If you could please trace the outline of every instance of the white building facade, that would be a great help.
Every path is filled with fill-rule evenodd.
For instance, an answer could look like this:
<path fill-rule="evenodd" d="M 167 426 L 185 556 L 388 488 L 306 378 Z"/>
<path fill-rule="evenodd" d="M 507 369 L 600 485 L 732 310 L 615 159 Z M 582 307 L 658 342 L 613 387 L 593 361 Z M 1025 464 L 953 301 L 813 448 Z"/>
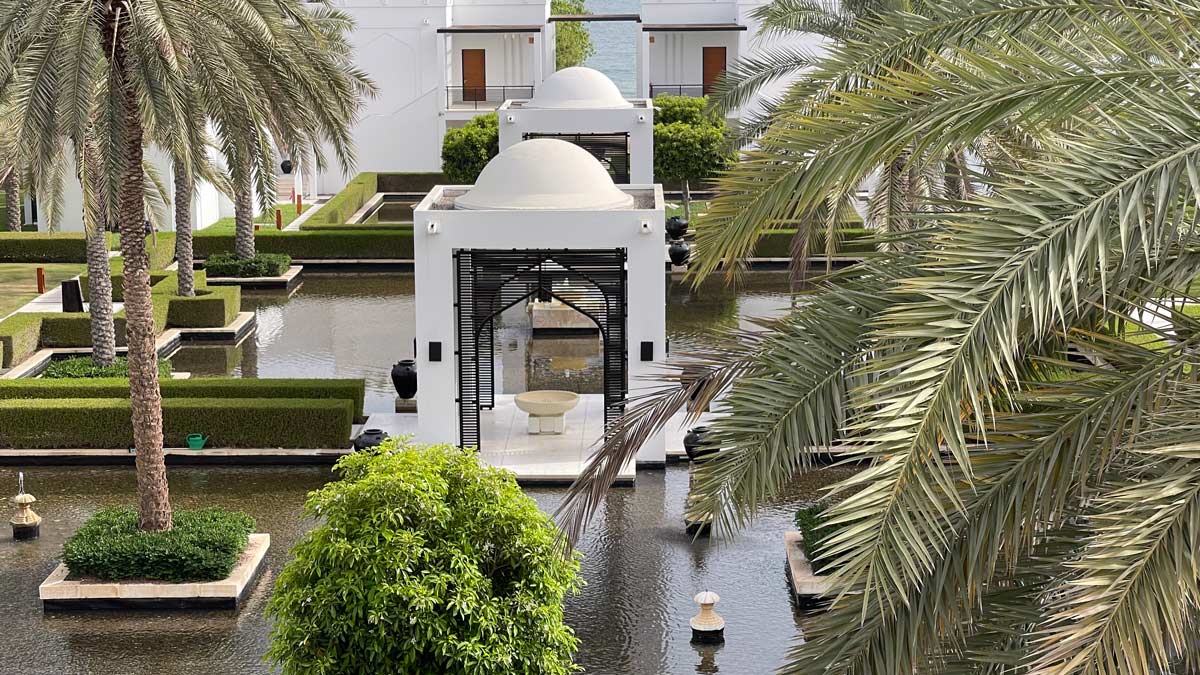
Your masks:
<path fill-rule="evenodd" d="M 549 137 L 562 139 L 585 148 L 604 165 L 616 184 L 649 184 L 654 182 L 653 169 L 654 156 L 653 133 L 654 109 L 647 99 L 626 100 L 614 83 L 601 72 L 585 67 L 574 67 L 561 70 L 548 77 L 532 99 L 506 101 L 499 109 L 499 147 L 502 151 L 524 140 Z"/>
<path fill-rule="evenodd" d="M 491 160 L 474 186 L 437 186 L 414 210 L 418 442 L 478 445 L 486 453 L 490 442 L 487 420 L 479 422 L 480 409 L 496 396 L 494 380 L 479 376 L 479 367 L 492 368 L 490 346 L 477 338 L 490 310 L 480 310 L 482 300 L 465 292 L 463 284 L 483 284 L 483 275 L 462 270 L 464 256 L 529 256 L 540 261 L 513 274 L 517 302 L 552 294 L 554 298 L 587 306 L 576 294 L 595 285 L 586 274 L 572 274 L 571 256 L 618 257 L 609 269 L 594 268 L 611 282 L 617 273 L 621 287 L 619 303 L 610 294 L 593 307 L 607 307 L 605 317 L 593 316 L 604 336 L 606 361 L 621 372 L 605 371 L 605 407 L 611 412 L 642 387 L 653 385 L 645 377 L 661 370 L 666 360 L 665 283 L 663 244 L 664 210 L 660 185 L 614 185 L 601 164 L 580 147 L 555 139 L 536 139 L 517 144 Z M 637 463 L 660 464 L 665 461 L 665 442 L 661 433 L 640 448 Z M 544 271 L 549 279 L 531 292 L 530 268 Z M 507 272 L 497 272 L 495 279 L 506 279 Z M 499 311 L 503 304 L 487 305 Z M 583 439 L 588 444 L 600 437 Z"/>

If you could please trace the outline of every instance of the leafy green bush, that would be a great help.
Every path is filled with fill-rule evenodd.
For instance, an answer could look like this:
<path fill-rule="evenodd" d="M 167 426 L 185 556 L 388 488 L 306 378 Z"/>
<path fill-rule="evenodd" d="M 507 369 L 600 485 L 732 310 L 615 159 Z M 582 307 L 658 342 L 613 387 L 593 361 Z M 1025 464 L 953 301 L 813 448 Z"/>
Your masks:
<path fill-rule="evenodd" d="M 259 277 L 274 277 L 283 275 L 291 265 L 291 257 L 286 254 L 260 253 L 249 259 L 239 259 L 233 252 L 221 252 L 208 257 L 205 262 L 205 270 L 209 278 L 226 277 L 244 278 Z"/>
<path fill-rule="evenodd" d="M 158 532 L 140 531 L 137 510 L 130 508 L 107 508 L 99 511 L 86 521 L 63 545 L 63 560 L 72 574 L 109 581 L 140 579 L 176 582 L 204 582 L 225 579 L 231 574 L 248 542 L 248 536 L 255 529 L 255 521 L 248 514 L 216 508 L 174 512 L 172 530 Z"/>
<path fill-rule="evenodd" d="M 184 447 L 188 434 L 199 433 L 209 436 L 209 448 L 294 448 L 337 449 L 349 447 L 354 414 L 353 403 L 350 399 L 284 398 L 213 398 L 163 397 L 164 442 L 167 447 Z M 0 400 L 0 448 L 82 448 L 119 449 L 133 446 L 128 383 L 120 398 L 12 398 Z M 86 383 L 90 380 L 58 380 L 57 382 Z"/>
<path fill-rule="evenodd" d="M 118 357 L 111 366 L 100 366 L 89 356 L 83 356 L 54 361 L 41 373 L 42 379 L 83 379 L 106 378 L 129 378 L 128 361 L 126 357 Z M 160 379 L 168 379 L 172 372 L 172 366 L 170 360 L 160 359 L 158 365 Z"/>
<path fill-rule="evenodd" d="M 556 68 L 561 69 L 582 65 L 595 51 L 589 30 L 584 23 L 575 21 L 558 22 L 555 28 Z M 555 15 L 582 15 L 591 13 L 586 9 L 584 0 L 552 0 L 550 14 Z"/>
<path fill-rule="evenodd" d="M 803 550 L 811 565 L 814 574 L 820 575 L 829 574 L 832 570 L 829 560 L 825 558 L 823 554 L 825 543 L 828 539 L 839 531 L 839 526 L 828 524 L 826 513 L 829 505 L 821 502 L 812 502 L 801 506 L 796 512 L 794 519 L 795 525 L 801 534 Z"/>
<path fill-rule="evenodd" d="M 448 446 L 409 447 L 391 438 L 378 448 L 344 457 L 337 465 L 343 479 L 310 494 L 305 511 L 321 523 L 292 548 L 292 560 L 281 573 L 267 612 L 275 620 L 268 657 L 287 675 L 326 673 L 391 673 L 395 675 L 497 675 L 522 674 L 557 675 L 576 671 L 570 660 L 578 641 L 563 619 L 562 600 L 579 587 L 577 554 L 565 557 L 558 548 L 556 526 L 518 486 L 510 472 L 481 466 L 473 453 Z"/>
<path fill-rule="evenodd" d="M 221 377 L 162 380 L 159 389 L 164 398 L 182 398 L 245 399 L 268 398 L 307 399 L 344 399 L 352 402 L 352 408 L 356 417 L 362 417 L 364 413 L 365 383 L 364 379 L 266 379 Z M 68 380 L 56 380 L 22 378 L 0 381 L 0 399 L 107 398 L 118 398 L 128 395 L 128 380 L 121 378 L 99 378 Z"/>
<path fill-rule="evenodd" d="M 395 229 L 359 229 L 350 225 L 339 229 L 288 231 L 267 230 L 256 233 L 256 249 L 262 253 L 281 253 L 289 255 L 294 259 L 366 259 L 411 260 L 413 255 L 413 237 L 411 228 Z M 235 242 L 232 234 L 205 235 L 201 233 L 194 238 L 194 250 L 197 258 L 205 259 L 217 253 L 231 250 Z"/>
<path fill-rule="evenodd" d="M 443 139 L 442 162 L 443 172 L 451 184 L 473 184 L 489 161 L 499 153 L 499 146 L 498 118 L 495 112 L 477 116 L 461 128 L 448 129 Z"/>
<path fill-rule="evenodd" d="M 706 123 L 720 126 L 724 126 L 724 120 L 718 115 L 710 115 L 706 111 L 708 101 L 707 97 L 694 97 L 667 95 L 661 95 L 654 98 L 653 102 L 655 109 L 654 124 L 664 124 L 681 123 L 692 126 L 702 125 Z"/>

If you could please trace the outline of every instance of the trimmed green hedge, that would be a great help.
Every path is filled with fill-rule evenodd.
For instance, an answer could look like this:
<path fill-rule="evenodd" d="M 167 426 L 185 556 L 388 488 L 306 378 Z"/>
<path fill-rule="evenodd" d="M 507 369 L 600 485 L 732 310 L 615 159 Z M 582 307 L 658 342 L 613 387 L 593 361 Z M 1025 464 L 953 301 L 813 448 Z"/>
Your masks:
<path fill-rule="evenodd" d="M 347 184 L 345 188 L 324 204 L 317 207 L 318 211 L 312 214 L 300 225 L 301 230 L 306 229 L 308 223 L 345 224 L 350 218 L 355 213 L 378 192 L 377 185 L 378 174 L 374 172 L 364 172 L 359 174 Z"/>
<path fill-rule="evenodd" d="M 0 321 L 0 368 L 8 368 L 37 351 L 41 332 L 42 315 L 31 313 L 19 313 Z"/>
<path fill-rule="evenodd" d="M 414 225 L 410 222 L 381 222 L 369 220 L 367 222 L 350 225 L 321 223 L 305 224 L 302 232 L 335 231 L 339 232 L 354 231 L 404 231 L 410 234 Z"/>
<path fill-rule="evenodd" d="M 241 398 L 181 398 L 165 397 L 162 404 L 164 440 L 166 447 L 185 447 L 188 434 L 201 433 L 208 437 L 208 447 L 223 448 L 344 448 L 349 446 L 354 415 L 353 402 L 347 399 Z M 0 448 L 127 448 L 133 445 L 130 405 L 127 388 L 123 398 L 0 399 Z"/>
<path fill-rule="evenodd" d="M 141 579 L 175 582 L 206 582 L 223 580 L 231 574 L 247 545 L 256 523 L 248 514 L 216 508 L 188 511 L 175 511 L 172 516 L 172 529 L 160 532 L 144 532 L 140 530 L 138 512 L 131 508 L 110 508 L 100 510 L 87 520 L 63 545 L 63 560 L 72 574 L 110 581 Z"/>
<path fill-rule="evenodd" d="M 810 502 L 800 506 L 795 513 L 794 522 L 801 535 L 801 545 L 811 565 L 814 574 L 820 575 L 830 573 L 832 569 L 829 561 L 824 555 L 824 550 L 827 540 L 842 530 L 841 526 L 829 524 L 827 512 L 830 507 L 826 503 L 816 502 Z"/>
<path fill-rule="evenodd" d="M 261 399 L 270 398 L 301 399 L 344 399 L 352 402 L 354 415 L 359 418 L 364 416 L 365 381 L 360 379 L 283 378 L 279 379 L 227 378 L 194 378 L 183 380 L 164 380 L 159 383 L 163 398 Z M 67 380 L 22 378 L 10 380 L 0 380 L 0 400 L 60 398 L 90 399 L 95 398 L 115 398 L 128 395 L 128 380 L 123 378 L 98 378 Z"/>
<path fill-rule="evenodd" d="M 0 263 L 77 263 L 86 262 L 86 247 L 83 232 L 52 233 L 36 232 L 0 232 Z M 157 270 L 167 267 L 174 259 L 175 236 L 173 232 L 157 232 L 153 240 L 147 239 L 147 249 L 150 259 L 151 269 Z M 119 251 L 119 238 L 109 234 L 110 249 Z"/>
<path fill-rule="evenodd" d="M 792 241 L 796 233 L 795 229 L 768 230 L 756 243 L 753 256 L 759 258 L 790 258 Z M 850 256 L 872 254 L 876 252 L 872 239 L 873 231 L 857 228 L 842 229 L 837 251 L 837 255 Z M 811 257 L 823 257 L 825 248 L 824 233 L 817 232 L 810 240 Z"/>
<path fill-rule="evenodd" d="M 214 287 L 197 288 L 193 297 L 169 296 L 166 325 L 175 328 L 200 328 L 229 326 L 236 318 L 241 308 L 240 287 L 236 286 Z"/>
<path fill-rule="evenodd" d="M 363 229 L 344 227 L 338 229 L 290 231 L 260 231 L 255 239 L 258 252 L 287 254 L 294 259 L 366 259 L 411 260 L 413 256 L 413 237 L 411 228 L 401 229 Z M 194 238 L 195 257 L 203 259 L 220 252 L 232 250 L 235 238 L 231 235 L 205 235 L 201 233 Z"/>
<path fill-rule="evenodd" d="M 391 172 L 377 174 L 377 192 L 427 192 L 437 185 L 444 184 L 448 182 L 444 174 L 440 172 Z"/>

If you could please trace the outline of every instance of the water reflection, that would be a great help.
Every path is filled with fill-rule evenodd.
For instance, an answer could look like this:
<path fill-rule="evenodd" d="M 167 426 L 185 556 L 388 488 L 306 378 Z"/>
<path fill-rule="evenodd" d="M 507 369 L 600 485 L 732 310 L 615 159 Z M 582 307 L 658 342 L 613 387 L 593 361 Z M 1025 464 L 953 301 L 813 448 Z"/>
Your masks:
<path fill-rule="evenodd" d="M 580 543 L 586 587 L 566 605 L 566 617 L 583 643 L 576 659 L 592 675 L 685 675 L 698 672 L 767 673 L 782 665 L 799 632 L 783 571 L 782 533 L 789 528 L 794 504 L 819 492 L 824 484 L 845 478 L 845 469 L 827 470 L 799 482 L 797 488 L 764 507 L 757 523 L 731 542 L 693 541 L 683 533 L 682 516 L 688 481 L 686 467 L 673 466 L 662 472 L 639 472 L 637 488 L 613 490 Z M 5 616 L 4 663 L 12 665 L 19 654 L 21 672 L 31 675 L 141 674 L 191 675 L 197 672 L 230 675 L 268 673 L 261 659 L 268 645 L 270 625 L 262 614 L 274 579 L 286 561 L 288 551 L 311 524 L 301 518 L 303 497 L 332 476 L 326 468 L 171 468 L 171 494 L 177 509 L 216 505 L 248 511 L 272 537 L 266 573 L 241 611 L 42 614 L 35 588 L 55 566 L 65 537 L 99 507 L 130 503 L 135 483 L 133 469 L 57 467 L 28 469 L 26 479 L 44 517 L 41 539 L 26 543 L 0 537 L 0 615 Z M 692 646 L 689 620 L 696 612 L 693 595 L 706 588 L 721 594 L 718 610 L 727 621 L 726 643 L 717 649 Z M 551 511 L 563 500 L 563 489 L 527 489 L 544 510 Z M 16 470 L 0 469 L 0 485 L 15 485 Z"/>
<path fill-rule="evenodd" d="M 244 377 L 360 377 L 366 379 L 366 412 L 384 412 L 394 410 L 395 393 L 390 381 L 390 366 L 398 360 L 413 357 L 414 321 L 413 278 L 411 274 L 337 275 L 306 274 L 303 285 L 291 296 L 243 292 L 243 310 L 257 313 L 258 332 L 239 346 L 188 346 L 171 357 L 176 369 L 199 376 L 234 375 Z M 496 380 L 503 394 L 549 388 L 596 394 L 602 390 L 602 352 L 598 337 L 533 337 L 528 315 L 522 307 L 513 307 L 501 316 L 496 331 Z M 710 278 L 697 287 L 677 276 L 668 280 L 667 333 L 673 352 L 681 352 L 713 340 L 713 335 L 722 328 L 750 328 L 749 319 L 780 314 L 791 305 L 787 273 L 756 272 L 743 275 L 737 287 L 729 286 L 720 278 Z"/>

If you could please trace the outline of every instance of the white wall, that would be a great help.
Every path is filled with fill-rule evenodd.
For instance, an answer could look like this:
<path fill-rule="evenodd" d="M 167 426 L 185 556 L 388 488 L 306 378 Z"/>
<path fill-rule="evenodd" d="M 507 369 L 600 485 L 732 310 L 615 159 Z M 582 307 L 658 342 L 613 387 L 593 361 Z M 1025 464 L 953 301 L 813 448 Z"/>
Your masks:
<path fill-rule="evenodd" d="M 737 18 L 737 4 L 729 1 L 715 2 L 698 2 L 694 0 L 641 0 L 641 16 L 643 24 L 698 23 L 733 23 Z M 765 1 L 758 4 L 765 4 Z"/>
<path fill-rule="evenodd" d="M 735 63 L 739 54 L 739 36 L 742 31 L 693 31 L 688 32 L 662 33 L 658 32 L 650 33 L 654 41 L 649 44 L 650 58 L 649 76 L 651 85 L 703 85 L 703 47 L 724 47 L 726 51 L 726 69 Z"/>
<path fill-rule="evenodd" d="M 665 316 L 665 284 L 663 240 L 664 214 L 661 187 L 642 185 L 638 187 L 655 189 L 655 209 L 607 211 L 484 211 L 430 210 L 430 206 L 447 186 L 436 187 L 418 206 L 414 214 L 414 239 L 417 358 L 420 385 L 418 389 L 418 441 L 432 443 L 458 443 L 456 336 L 453 252 L 457 249 L 627 248 L 628 300 L 627 343 L 631 397 L 650 385 L 644 378 L 662 368 L 666 355 Z M 665 441 L 661 433 L 639 449 L 638 462 L 665 462 Z M 655 362 L 639 361 L 641 341 L 653 341 Z M 442 342 L 443 358 L 441 362 L 429 362 L 429 342 Z M 650 233 L 640 231 L 643 220 L 652 223 Z M 428 233 L 430 222 L 436 223 L 437 234 Z"/>
<path fill-rule="evenodd" d="M 453 34 L 448 36 L 451 48 L 450 86 L 462 86 L 462 49 L 484 49 L 486 86 L 490 87 L 535 85 L 536 62 L 540 57 L 537 35 L 532 33 L 490 33 L 486 34 Z"/>
<path fill-rule="evenodd" d="M 641 105 L 625 109 L 528 109 L 501 107 L 500 112 L 500 152 L 523 140 L 526 133 L 629 133 L 630 169 L 630 184 L 650 184 L 654 182 L 653 171 L 653 108 Z"/>

